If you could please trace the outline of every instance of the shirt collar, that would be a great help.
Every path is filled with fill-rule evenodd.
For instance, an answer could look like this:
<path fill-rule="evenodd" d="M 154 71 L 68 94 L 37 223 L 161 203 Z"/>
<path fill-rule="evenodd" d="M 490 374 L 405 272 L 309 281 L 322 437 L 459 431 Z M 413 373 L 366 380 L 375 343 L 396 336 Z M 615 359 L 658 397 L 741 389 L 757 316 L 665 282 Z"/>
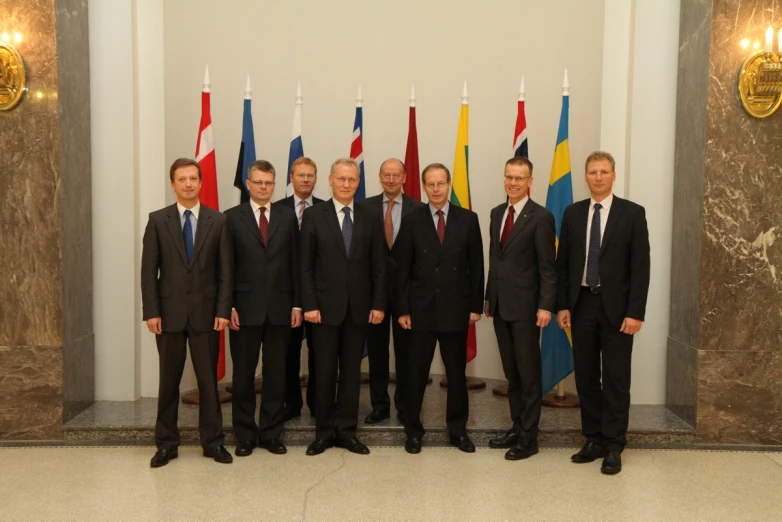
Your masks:
<path fill-rule="evenodd" d="M 398 204 L 402 203 L 403 197 L 401 192 L 392 200 L 397 204 Z M 387 203 L 390 199 L 388 197 L 384 192 L 383 194 L 383 203 Z"/>
<path fill-rule="evenodd" d="M 260 206 L 256 202 L 251 199 L 250 204 L 254 214 L 258 213 L 259 211 Z M 264 206 L 267 210 L 266 212 L 267 218 L 270 214 L 271 210 L 271 201 L 270 201 Z"/>
<path fill-rule="evenodd" d="M 606 212 L 610 211 L 614 197 L 612 193 L 601 202 L 602 208 Z M 594 206 L 597 202 L 592 198 L 590 198 L 590 210 L 594 210 Z"/>
<path fill-rule="evenodd" d="M 355 201 L 353 200 L 351 201 L 349 205 L 344 205 L 336 200 L 337 199 L 332 199 L 334 205 L 337 212 L 341 212 L 343 208 L 347 206 L 351 210 L 351 214 L 355 213 L 354 212 L 354 205 Z"/>
<path fill-rule="evenodd" d="M 512 205 L 516 214 L 519 215 L 529 200 L 529 196 L 526 196 L 516 203 L 517 204 Z"/>
<path fill-rule="evenodd" d="M 446 203 L 441 210 L 446 218 L 447 218 L 449 211 L 450 206 L 450 202 L 446 200 Z M 430 213 L 431 211 L 432 216 L 436 216 L 437 210 L 431 203 L 429 203 Z"/>
<path fill-rule="evenodd" d="M 300 198 L 299 196 L 294 193 L 293 198 L 294 196 L 294 205 L 297 209 L 300 204 L 302 200 L 306 202 L 306 206 L 307 208 L 313 206 L 313 197 L 311 193 L 308 198 L 304 199 Z"/>
<path fill-rule="evenodd" d="M 190 209 L 190 210 L 196 219 L 197 220 L 198 220 L 200 208 L 200 202 L 199 200 L 194 207 Z M 184 213 L 187 209 L 178 202 L 177 203 L 177 207 L 180 217 L 184 216 Z"/>

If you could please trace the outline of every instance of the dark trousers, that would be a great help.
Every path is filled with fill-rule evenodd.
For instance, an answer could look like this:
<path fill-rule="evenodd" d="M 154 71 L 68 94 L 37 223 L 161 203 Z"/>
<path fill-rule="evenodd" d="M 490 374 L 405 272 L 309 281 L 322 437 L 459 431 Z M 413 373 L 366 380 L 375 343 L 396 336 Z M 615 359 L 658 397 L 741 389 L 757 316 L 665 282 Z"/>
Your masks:
<path fill-rule="evenodd" d="M 355 324 L 349 308 L 345 318 L 341 325 L 313 324 L 313 333 L 318 352 L 315 370 L 318 376 L 316 394 L 316 439 L 328 439 L 332 438 L 345 439 L 355 436 L 358 413 L 360 386 L 360 369 L 364 345 L 366 340 L 367 324 Z"/>
<path fill-rule="evenodd" d="M 504 373 L 508 382 L 508 399 L 513 427 L 522 437 L 537 438 L 542 405 L 542 383 L 541 354 L 539 345 L 540 329 L 533 321 L 520 321 L 508 322 L 502 319 L 499 313 L 495 313 L 493 322 L 499 348 Z"/>
<path fill-rule="evenodd" d="M 390 413 L 390 399 L 388 391 L 389 377 L 389 348 L 390 334 L 393 329 L 393 338 L 395 358 L 395 369 L 397 381 L 394 396 L 394 402 L 397 412 L 403 416 L 406 409 L 406 400 L 405 395 L 409 388 L 408 372 L 409 374 L 410 331 L 403 328 L 398 324 L 397 317 L 391 313 L 386 313 L 384 319 L 379 325 L 368 325 L 367 341 L 369 364 L 370 388 L 370 396 L 373 409 L 384 414 Z"/>
<path fill-rule="evenodd" d="M 165 332 L 155 336 L 159 355 L 159 387 L 157 419 L 155 429 L 155 439 L 158 449 L 172 449 L 178 447 L 180 440 L 180 435 L 177 425 L 178 418 L 179 388 L 186 360 L 187 344 L 189 343 L 191 356 L 199 390 L 199 432 L 201 445 L 205 448 L 213 448 L 223 445 L 224 435 L 222 428 L 222 413 L 218 395 L 216 374 L 219 348 L 219 335 L 217 331 L 195 332 L 188 322 L 184 330 L 177 332 Z"/>
<path fill-rule="evenodd" d="M 406 419 L 405 431 L 408 437 L 422 437 L 425 431 L 420 419 L 421 410 L 429 373 L 437 342 L 440 342 L 440 352 L 445 368 L 448 385 L 447 391 L 446 424 L 451 437 L 465 435 L 469 411 L 469 403 L 466 379 L 467 330 L 446 332 L 425 331 L 411 330 L 410 370 L 409 410 Z"/>
<path fill-rule="evenodd" d="M 303 338 L 306 334 L 308 350 L 308 383 L 306 393 L 306 404 L 313 416 L 315 412 L 315 403 L 316 383 L 315 360 L 314 346 L 311 323 L 304 322 L 302 326 L 291 329 L 287 353 L 287 359 L 285 371 L 286 389 L 285 403 L 288 411 L 297 413 L 301 411 L 303 404 L 302 391 L 300 381 L 300 361 Z"/>
<path fill-rule="evenodd" d="M 625 445 L 629 416 L 631 375 L 631 359 L 633 336 L 622 333 L 611 324 L 605 312 L 600 294 L 592 294 L 588 288 L 582 288 L 572 315 L 572 329 L 575 377 L 580 403 L 583 436 L 591 440 L 604 443 L 608 450 L 621 451 Z"/>
<path fill-rule="evenodd" d="M 230 331 L 230 345 L 233 367 L 232 413 L 234 430 L 237 440 L 254 442 L 260 438 L 261 442 L 279 438 L 282 431 L 284 419 L 285 377 L 284 371 L 289 337 L 291 328 L 288 324 L 283 326 L 266 324 L 258 326 L 241 326 L 238 331 Z M 256 395 L 254 385 L 256 369 L 261 351 L 262 344 L 262 376 L 263 380 L 260 411 L 258 425 L 255 421 Z"/>

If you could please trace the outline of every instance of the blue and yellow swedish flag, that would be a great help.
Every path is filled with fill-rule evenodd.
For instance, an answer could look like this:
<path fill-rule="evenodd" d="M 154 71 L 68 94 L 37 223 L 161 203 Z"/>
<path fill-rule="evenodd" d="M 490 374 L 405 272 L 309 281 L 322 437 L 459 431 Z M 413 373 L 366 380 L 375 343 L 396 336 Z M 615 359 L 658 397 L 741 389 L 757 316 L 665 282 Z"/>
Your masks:
<path fill-rule="evenodd" d="M 572 182 L 568 138 L 569 110 L 569 95 L 563 95 L 562 106 L 556 145 L 546 200 L 546 208 L 553 213 L 555 219 L 557 248 L 559 241 L 562 219 L 566 207 L 573 203 Z M 563 379 L 573 371 L 572 340 L 569 329 L 561 330 L 554 319 L 543 330 L 541 347 L 542 367 L 543 393 L 547 393 L 552 389 Z"/>

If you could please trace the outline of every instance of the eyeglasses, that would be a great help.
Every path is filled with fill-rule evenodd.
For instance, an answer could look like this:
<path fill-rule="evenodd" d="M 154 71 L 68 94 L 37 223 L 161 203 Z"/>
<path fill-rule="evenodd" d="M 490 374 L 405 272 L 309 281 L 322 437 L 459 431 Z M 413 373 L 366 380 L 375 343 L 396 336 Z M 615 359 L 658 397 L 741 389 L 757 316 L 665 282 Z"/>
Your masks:
<path fill-rule="evenodd" d="M 271 181 L 253 180 L 248 180 L 249 182 L 257 187 L 261 186 L 265 187 L 269 186 L 273 186 L 275 183 L 275 181 Z"/>
<path fill-rule="evenodd" d="M 385 180 L 398 180 L 403 178 L 405 174 L 393 173 L 383 173 L 382 175 L 381 173 L 381 178 Z"/>
<path fill-rule="evenodd" d="M 293 175 L 294 178 L 300 179 L 313 180 L 316 178 L 316 174 L 308 174 L 298 173 Z"/>
<path fill-rule="evenodd" d="M 432 183 L 426 183 L 425 186 L 426 188 L 431 190 L 436 188 L 439 189 L 445 188 L 450 183 L 441 181 L 442 182 Z"/>
<path fill-rule="evenodd" d="M 337 184 L 342 185 L 348 184 L 349 185 L 355 185 L 359 182 L 358 178 L 346 177 L 335 177 L 331 176 L 336 182 Z"/>
<path fill-rule="evenodd" d="M 515 176 L 511 176 L 505 175 L 504 177 L 507 182 L 515 183 L 519 183 L 523 182 L 523 181 L 531 178 L 533 176 L 525 176 L 521 177 Z"/>

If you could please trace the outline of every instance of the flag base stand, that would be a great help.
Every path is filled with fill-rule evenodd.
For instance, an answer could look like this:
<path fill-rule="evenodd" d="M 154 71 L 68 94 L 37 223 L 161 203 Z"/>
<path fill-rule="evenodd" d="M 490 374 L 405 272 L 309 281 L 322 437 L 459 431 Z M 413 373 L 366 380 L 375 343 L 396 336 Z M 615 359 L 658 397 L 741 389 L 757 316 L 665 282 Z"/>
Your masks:
<path fill-rule="evenodd" d="M 397 384 L 397 382 L 396 373 L 393 372 L 389 374 L 389 382 L 393 384 Z M 430 374 L 427 380 L 427 385 L 431 385 L 433 383 L 433 379 Z"/>
<path fill-rule="evenodd" d="M 200 405 L 200 398 L 199 394 L 198 389 L 194 389 L 186 392 L 182 394 L 181 399 L 182 403 L 190 405 Z M 219 388 L 218 391 L 219 400 L 220 404 L 227 403 L 231 401 L 232 395 L 224 389 Z"/>
<path fill-rule="evenodd" d="M 507 397 L 508 395 L 508 387 L 509 385 L 506 381 L 506 383 L 495 386 L 492 391 L 493 395 L 501 397 Z"/>
<path fill-rule="evenodd" d="M 555 408 L 576 408 L 580 406 L 580 401 L 577 395 L 565 392 L 562 396 L 555 392 L 544 395 L 542 401 L 543 406 Z"/>
<path fill-rule="evenodd" d="M 471 391 L 474 390 L 481 390 L 486 388 L 486 382 L 480 378 L 467 376 L 466 378 L 467 384 L 467 389 Z M 447 378 L 444 377 L 440 382 L 440 388 L 448 388 Z"/>
<path fill-rule="evenodd" d="M 308 374 L 304 374 L 306 375 L 301 375 L 299 379 L 301 388 L 306 388 L 308 385 L 309 378 Z"/>
<path fill-rule="evenodd" d="M 254 384 L 255 393 L 259 395 L 262 391 L 262 385 L 263 381 L 260 377 L 255 379 Z M 233 392 L 233 385 L 231 381 L 225 385 L 225 391 L 232 394 Z"/>

